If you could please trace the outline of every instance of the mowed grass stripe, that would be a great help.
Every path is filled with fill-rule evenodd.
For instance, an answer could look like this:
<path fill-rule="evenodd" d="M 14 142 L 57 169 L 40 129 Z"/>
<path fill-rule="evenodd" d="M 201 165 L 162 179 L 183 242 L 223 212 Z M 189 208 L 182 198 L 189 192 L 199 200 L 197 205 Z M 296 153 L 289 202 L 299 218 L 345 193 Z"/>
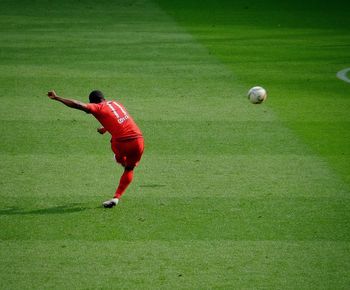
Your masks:
<path fill-rule="evenodd" d="M 240 198 L 260 201 L 265 199 L 269 201 L 275 198 L 284 198 L 288 200 L 296 198 L 302 198 L 314 200 L 326 198 L 332 198 L 336 200 L 348 200 L 348 187 L 336 174 L 330 171 L 327 162 L 321 162 L 317 157 L 288 154 L 282 155 L 258 155 L 253 157 L 249 155 L 233 155 L 207 156 L 190 154 L 184 155 L 168 155 L 147 154 L 144 158 L 140 167 L 136 169 L 135 183 L 131 185 L 130 192 L 125 198 L 137 199 L 142 198 L 157 199 L 179 197 L 183 198 L 202 197 L 224 197 L 232 200 L 232 204 Z M 13 202 L 13 198 L 25 198 L 30 200 L 34 194 L 36 198 L 34 204 L 39 202 L 43 205 L 47 204 L 61 202 L 66 205 L 65 198 L 69 202 L 78 202 L 85 197 L 90 201 L 96 202 L 115 188 L 122 169 L 114 163 L 113 156 L 109 154 L 102 155 L 90 154 L 73 155 L 66 157 L 59 155 L 44 154 L 38 155 L 6 156 L 2 155 L 3 166 L 1 172 L 3 178 L 1 182 L 3 193 L 12 198 L 4 199 L 3 206 L 10 207 Z M 167 170 L 161 170 L 169 164 L 173 165 Z M 301 169 L 305 170 L 306 174 L 298 174 Z M 191 174 L 186 170 L 182 169 L 191 168 Z M 58 175 L 61 177 L 55 179 L 51 177 Z M 46 201 L 39 198 L 50 197 Z M 217 162 L 221 166 L 214 166 Z M 13 164 L 18 164 L 14 169 Z"/>
<path fill-rule="evenodd" d="M 59 289 L 66 288 L 84 289 L 89 288 L 104 288 L 113 285 L 112 288 L 127 289 L 149 285 L 154 289 L 165 288 L 190 289 L 207 288 L 250 288 L 253 284 L 263 288 L 303 289 L 335 288 L 340 289 L 350 281 L 346 270 L 349 266 L 349 260 L 344 256 L 339 254 L 350 250 L 348 243 L 336 242 L 304 242 L 254 241 L 235 242 L 231 241 L 209 242 L 165 242 L 159 241 L 143 242 L 118 242 L 110 241 L 103 243 L 105 251 L 101 251 L 101 242 L 66 241 L 49 243 L 45 241 L 28 241 L 19 243 L 1 242 L 1 247 L 9 248 L 14 255 L 0 255 L 3 264 L 7 265 L 8 273 L 8 283 L 4 284 L 3 279 L 0 283 L 8 288 L 16 288 L 20 287 L 36 289 L 41 288 Z M 23 268 L 17 268 L 13 263 L 13 259 L 22 261 Z"/>
<path fill-rule="evenodd" d="M 164 155 L 175 154 L 194 154 L 213 155 L 228 154 L 232 155 L 239 154 L 274 155 L 289 154 L 312 155 L 312 151 L 297 140 L 292 139 L 293 135 L 277 122 L 268 122 L 260 123 L 259 121 L 243 122 L 209 121 L 139 121 L 144 128 L 144 133 L 148 152 Z M 41 153 L 62 154 L 69 152 L 80 154 L 97 154 L 101 146 L 109 148 L 109 138 L 100 136 L 96 132 L 97 123 L 73 121 L 54 121 L 45 123 L 29 121 L 6 121 L 2 130 L 4 136 L 1 148 L 4 153 L 19 154 Z M 90 146 L 93 141 L 95 146 Z M 65 134 L 65 140 L 61 139 Z"/>
<path fill-rule="evenodd" d="M 274 241 L 313 241 L 317 242 L 340 241 L 349 243 L 348 230 L 349 232 L 348 218 L 349 206 L 341 200 L 330 198 L 307 198 L 303 197 L 290 199 L 276 197 L 269 199 L 236 198 L 209 196 L 185 198 L 181 196 L 177 197 L 152 197 L 150 194 L 147 198 L 143 197 L 136 198 L 130 197 L 123 199 L 118 211 L 112 212 L 101 211 L 91 196 L 87 196 L 84 201 L 71 200 L 64 203 L 62 197 L 50 199 L 50 204 L 39 201 L 33 202 L 24 196 L 23 201 L 27 203 L 29 207 L 14 206 L 5 208 L 0 211 L 1 217 L 1 240 L 21 241 L 34 240 L 45 240 L 49 243 L 56 241 L 64 242 L 74 240 L 83 242 L 90 241 L 100 241 L 102 249 L 105 241 L 113 240 L 117 244 L 121 241 L 205 241 L 209 243 L 216 241 L 244 241 L 248 240 L 259 241 L 269 240 Z M 212 200 L 214 204 L 209 208 L 207 204 L 208 199 Z M 16 220 L 16 227 L 11 226 L 12 220 Z M 76 193 L 72 189 L 71 194 Z"/>

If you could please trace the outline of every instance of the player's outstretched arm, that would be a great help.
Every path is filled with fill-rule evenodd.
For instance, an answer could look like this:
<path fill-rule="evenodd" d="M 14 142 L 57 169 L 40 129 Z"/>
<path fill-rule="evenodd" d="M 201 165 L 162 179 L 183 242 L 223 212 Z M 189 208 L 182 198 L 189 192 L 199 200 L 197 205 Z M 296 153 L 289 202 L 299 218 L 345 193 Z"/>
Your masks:
<path fill-rule="evenodd" d="M 53 90 L 48 92 L 48 96 L 50 99 L 58 101 L 71 108 L 72 108 L 84 111 L 88 113 L 90 113 L 89 109 L 88 109 L 86 104 L 76 100 L 63 98 L 57 95 L 55 91 Z"/>

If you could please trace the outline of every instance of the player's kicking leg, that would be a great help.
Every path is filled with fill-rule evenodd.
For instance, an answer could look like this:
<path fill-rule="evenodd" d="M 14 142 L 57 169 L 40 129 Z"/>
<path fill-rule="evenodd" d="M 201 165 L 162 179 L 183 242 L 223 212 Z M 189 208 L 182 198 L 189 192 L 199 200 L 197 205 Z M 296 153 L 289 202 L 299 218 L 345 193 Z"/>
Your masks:
<path fill-rule="evenodd" d="M 121 196 L 122 196 L 126 189 L 132 181 L 133 177 L 133 172 L 134 166 L 126 166 L 122 175 L 120 179 L 119 185 L 117 189 L 113 199 L 109 200 L 104 202 L 103 205 L 106 208 L 111 208 L 117 205 Z"/>

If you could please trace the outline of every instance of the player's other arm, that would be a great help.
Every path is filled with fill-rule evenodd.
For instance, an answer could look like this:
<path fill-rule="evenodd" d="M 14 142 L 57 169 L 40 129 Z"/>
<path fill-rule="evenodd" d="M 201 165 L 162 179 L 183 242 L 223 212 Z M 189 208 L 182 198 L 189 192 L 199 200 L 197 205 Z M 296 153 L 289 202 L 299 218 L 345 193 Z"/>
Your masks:
<path fill-rule="evenodd" d="M 102 134 L 106 133 L 107 129 L 103 128 L 105 127 L 101 127 L 97 129 L 97 132 L 101 134 Z"/>
<path fill-rule="evenodd" d="M 63 98 L 59 96 L 58 96 L 54 90 L 48 92 L 48 96 L 50 99 L 58 101 L 71 108 L 72 108 L 84 111 L 88 113 L 90 113 L 90 112 L 86 104 L 76 100 Z"/>

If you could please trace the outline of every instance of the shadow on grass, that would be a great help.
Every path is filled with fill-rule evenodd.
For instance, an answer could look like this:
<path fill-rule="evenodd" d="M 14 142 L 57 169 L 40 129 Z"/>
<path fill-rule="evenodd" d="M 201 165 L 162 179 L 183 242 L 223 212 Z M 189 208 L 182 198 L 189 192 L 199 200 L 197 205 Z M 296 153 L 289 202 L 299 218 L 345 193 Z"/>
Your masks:
<path fill-rule="evenodd" d="M 96 209 L 94 208 L 85 206 L 81 204 L 75 204 L 77 203 L 73 204 L 70 204 L 51 207 L 45 208 L 35 209 L 29 210 L 31 209 L 25 209 L 17 207 L 13 207 L 4 209 L 0 209 L 0 216 L 3 215 L 37 215 L 58 214 L 66 214 L 79 212 L 88 210 L 92 209 Z"/>
<path fill-rule="evenodd" d="M 145 185 L 140 185 L 141 188 L 154 188 L 159 187 L 163 187 L 166 185 L 160 184 L 143 184 Z"/>

